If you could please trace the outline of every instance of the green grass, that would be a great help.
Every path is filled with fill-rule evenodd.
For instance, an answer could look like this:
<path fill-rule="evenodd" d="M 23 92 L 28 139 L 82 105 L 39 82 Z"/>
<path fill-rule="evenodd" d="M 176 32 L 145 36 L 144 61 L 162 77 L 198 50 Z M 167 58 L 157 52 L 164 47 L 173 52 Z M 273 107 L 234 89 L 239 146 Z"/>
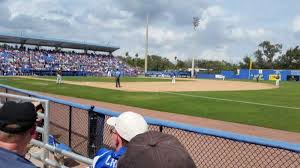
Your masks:
<path fill-rule="evenodd" d="M 80 77 L 72 76 L 63 76 L 63 80 L 68 81 L 75 81 L 92 82 L 114 82 L 115 80 L 115 78 L 113 77 L 103 77 L 85 76 Z M 169 78 L 164 79 L 156 78 L 148 78 L 142 77 L 144 78 L 138 77 L 139 78 L 125 77 L 121 77 L 121 82 L 169 82 L 172 80 Z M 37 78 L 48 79 L 56 80 L 56 77 L 54 76 L 41 76 Z M 181 81 L 179 78 L 178 81 Z"/>
<path fill-rule="evenodd" d="M 166 93 L 132 92 L 127 92 L 105 89 L 65 84 L 58 86 L 53 82 L 47 81 L 36 80 L 16 78 L 0 78 L 0 83 L 23 89 L 45 92 L 88 99 L 127 105 L 150 109 L 169 112 L 203 117 L 220 120 L 271 128 L 296 132 L 300 132 L 300 110 L 257 105 L 226 101 L 176 95 Z M 300 108 L 300 82 L 281 82 L 281 87 L 278 89 L 251 91 L 233 91 L 211 92 L 181 92 L 179 93 L 197 96 L 205 96 L 228 99 L 284 106 L 295 107 Z M 130 80 L 134 81 L 136 78 Z"/>

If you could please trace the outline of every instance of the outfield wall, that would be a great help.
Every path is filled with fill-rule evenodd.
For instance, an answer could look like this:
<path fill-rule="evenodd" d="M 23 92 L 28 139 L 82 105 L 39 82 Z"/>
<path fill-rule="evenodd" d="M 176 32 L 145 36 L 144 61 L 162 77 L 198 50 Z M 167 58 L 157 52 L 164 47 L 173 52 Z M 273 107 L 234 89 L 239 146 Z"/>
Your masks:
<path fill-rule="evenodd" d="M 280 76 L 280 80 L 285 81 L 286 81 L 292 76 L 298 79 L 299 82 L 300 76 L 300 70 L 284 70 L 264 69 L 250 69 L 252 70 L 246 69 L 241 69 L 237 72 L 238 71 L 232 71 L 224 70 L 219 74 L 225 76 L 225 79 L 237 79 L 241 80 L 250 79 L 255 79 L 259 74 L 263 80 L 272 80 L 272 76 L 276 76 L 278 73 Z M 214 76 L 218 74 L 205 74 L 199 73 L 195 76 L 198 78 L 209 79 L 215 79 L 215 77 Z"/>
<path fill-rule="evenodd" d="M 149 129 L 162 132 L 173 135 L 178 138 L 180 142 L 184 145 L 196 163 L 197 167 L 206 167 L 211 168 L 220 167 L 241 167 L 250 168 L 254 167 L 271 168 L 296 168 L 300 167 L 300 144 L 295 144 L 256 137 L 238 134 L 212 129 L 197 127 L 181 123 L 177 123 L 172 121 L 167 121 L 146 117 L 146 120 L 150 126 Z M 111 147 L 111 139 L 108 126 L 104 123 L 109 117 L 118 115 L 121 113 L 105 109 L 71 102 L 42 95 L 28 91 L 14 88 L 4 85 L 0 85 L 0 91 L 13 94 L 28 96 L 50 100 L 50 133 L 59 136 L 58 140 L 63 143 L 67 144 L 76 152 L 84 156 L 92 157 L 97 149 L 101 147 Z"/>

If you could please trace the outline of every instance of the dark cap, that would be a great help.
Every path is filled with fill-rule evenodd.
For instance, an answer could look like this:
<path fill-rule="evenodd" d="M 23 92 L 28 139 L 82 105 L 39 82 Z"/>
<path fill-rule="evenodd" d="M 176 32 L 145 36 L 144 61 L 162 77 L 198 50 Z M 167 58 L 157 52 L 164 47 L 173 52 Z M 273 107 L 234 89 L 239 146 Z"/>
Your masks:
<path fill-rule="evenodd" d="M 10 133 L 16 134 L 24 132 L 30 129 L 35 123 L 37 116 L 37 114 L 35 110 L 35 106 L 31 103 L 30 102 L 18 103 L 12 101 L 8 101 L 1 107 L 0 112 L 0 130 L 5 132 Z"/>
<path fill-rule="evenodd" d="M 118 164 L 118 168 L 197 168 L 194 162 L 189 154 L 180 142 L 174 136 L 155 131 L 150 131 L 145 133 L 138 135 L 131 140 L 128 146 L 126 153 L 119 159 Z"/>

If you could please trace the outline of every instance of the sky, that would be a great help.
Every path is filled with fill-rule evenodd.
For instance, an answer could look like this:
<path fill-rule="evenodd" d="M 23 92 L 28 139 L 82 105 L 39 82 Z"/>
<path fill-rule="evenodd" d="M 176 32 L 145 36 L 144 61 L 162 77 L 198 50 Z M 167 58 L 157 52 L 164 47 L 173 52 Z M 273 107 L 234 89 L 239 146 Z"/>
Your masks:
<path fill-rule="evenodd" d="M 52 38 L 94 43 L 101 45 L 108 45 L 121 47 L 114 55 L 124 55 L 127 51 L 132 57 L 137 53 L 142 59 L 145 54 L 145 34 L 146 16 L 149 15 L 149 55 L 154 54 L 169 58 L 172 62 L 175 56 L 181 60 L 190 59 L 194 57 L 198 59 L 223 60 L 230 62 L 239 62 L 246 55 L 252 56 L 259 43 L 266 40 L 276 43 L 283 44 L 283 52 L 287 49 L 300 44 L 300 0 L 254 0 L 248 1 L 238 0 L 119 0 L 0 0 L 0 34 L 23 35 L 37 37 Z M 194 17 L 200 17 L 199 25 L 195 31 L 192 22 Z"/>

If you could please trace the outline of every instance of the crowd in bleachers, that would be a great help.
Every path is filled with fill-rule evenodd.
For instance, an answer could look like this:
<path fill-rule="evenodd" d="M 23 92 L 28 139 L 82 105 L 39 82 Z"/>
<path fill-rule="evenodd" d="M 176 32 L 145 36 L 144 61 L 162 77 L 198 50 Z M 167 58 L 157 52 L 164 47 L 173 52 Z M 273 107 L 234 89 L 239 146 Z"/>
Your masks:
<path fill-rule="evenodd" d="M 73 51 L 69 52 L 63 51 L 58 51 L 48 50 L 23 48 L 19 47 L 0 46 L 0 66 L 2 75 L 23 75 L 29 72 L 36 70 L 57 71 L 58 69 L 62 69 L 62 71 L 75 71 L 86 72 L 90 74 L 101 76 L 106 76 L 112 74 L 115 69 L 120 68 L 124 74 L 133 76 L 139 73 L 137 69 L 130 66 L 118 59 L 119 58 L 108 54 L 82 53 L 77 53 Z"/>

